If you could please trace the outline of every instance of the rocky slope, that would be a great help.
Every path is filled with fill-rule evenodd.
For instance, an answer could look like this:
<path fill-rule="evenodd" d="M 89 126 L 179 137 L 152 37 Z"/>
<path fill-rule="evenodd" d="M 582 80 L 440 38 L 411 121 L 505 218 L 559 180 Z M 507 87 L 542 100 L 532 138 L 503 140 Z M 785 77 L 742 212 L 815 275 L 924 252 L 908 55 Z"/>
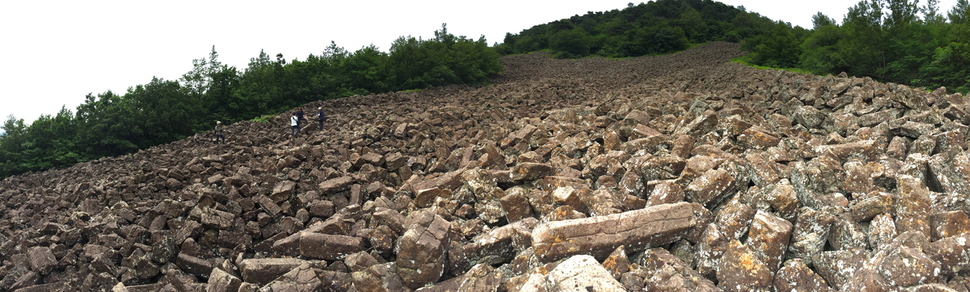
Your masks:
<path fill-rule="evenodd" d="M 774 70 L 759 70 L 727 62 L 741 53 L 736 44 L 713 43 L 673 55 L 625 59 L 552 60 L 540 53 L 503 58 L 507 73 L 486 87 L 451 86 L 421 91 L 360 96 L 307 104 L 306 108 L 324 107 L 331 118 L 323 131 L 310 124 L 298 138 L 289 137 L 284 114 L 268 122 L 240 122 L 227 127 L 229 144 L 213 144 L 205 134 L 120 157 L 106 158 L 63 169 L 12 177 L 0 181 L 0 291 L 197 291 L 828 291 L 967 291 L 970 265 L 970 160 L 966 138 L 970 121 L 965 97 L 940 90 L 931 92 L 859 78 L 810 76 Z"/>

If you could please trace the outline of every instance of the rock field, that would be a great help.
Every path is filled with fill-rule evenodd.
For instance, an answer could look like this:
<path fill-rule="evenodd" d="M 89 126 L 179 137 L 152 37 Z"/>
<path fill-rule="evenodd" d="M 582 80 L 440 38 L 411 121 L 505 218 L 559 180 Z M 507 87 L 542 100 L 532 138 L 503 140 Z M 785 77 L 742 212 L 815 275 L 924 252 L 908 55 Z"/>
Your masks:
<path fill-rule="evenodd" d="M 555 60 L 541 53 L 503 57 L 506 73 L 486 86 L 449 86 L 419 91 L 358 96 L 306 104 L 309 112 L 321 105 L 331 117 L 322 131 L 311 121 L 297 138 L 290 137 L 285 113 L 267 122 L 240 122 L 227 126 L 228 144 L 214 144 L 206 133 L 120 157 L 104 158 L 67 168 L 6 178 L 0 182 L 0 291 L 967 291 L 970 286 L 970 127 L 966 97 L 846 76 L 817 76 L 751 68 L 728 61 L 743 54 L 736 43 L 712 43 L 673 55 L 624 59 Z"/>

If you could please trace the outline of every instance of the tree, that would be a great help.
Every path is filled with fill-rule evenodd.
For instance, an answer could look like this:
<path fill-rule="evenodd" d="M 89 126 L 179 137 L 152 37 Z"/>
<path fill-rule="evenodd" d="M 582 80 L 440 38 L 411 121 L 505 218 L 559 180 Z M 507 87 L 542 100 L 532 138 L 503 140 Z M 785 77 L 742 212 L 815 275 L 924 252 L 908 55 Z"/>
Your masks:
<path fill-rule="evenodd" d="M 574 27 L 573 29 L 560 31 L 551 36 L 549 41 L 550 47 L 555 53 L 553 54 L 557 57 L 564 58 L 575 58 L 588 56 L 590 53 L 590 38 L 588 33 L 580 27 Z"/>
<path fill-rule="evenodd" d="M 956 25 L 967 24 L 970 20 L 970 1 L 966 0 L 957 0 L 956 4 L 947 14 L 949 19 L 951 23 Z"/>
<path fill-rule="evenodd" d="M 816 12 L 818 13 L 812 16 L 813 27 L 814 31 L 826 26 L 833 26 L 837 24 L 834 19 L 829 17 L 821 12 Z"/>
<path fill-rule="evenodd" d="M 908 0 L 882 0 L 886 2 L 886 8 L 890 9 L 890 13 L 884 22 L 885 26 L 890 29 L 901 28 L 908 24 L 918 20 L 918 13 L 920 9 L 918 6 L 918 0 L 911 2 Z"/>
<path fill-rule="evenodd" d="M 785 23 L 779 22 L 774 29 L 762 35 L 750 38 L 742 43 L 742 49 L 752 52 L 748 57 L 752 63 L 765 66 L 785 68 L 793 68 L 798 64 L 800 56 L 802 52 L 799 46 L 799 40 L 795 35 L 794 30 L 789 23 Z"/>
<path fill-rule="evenodd" d="M 89 94 L 85 97 L 85 103 L 79 105 L 75 116 L 79 129 L 79 145 L 84 153 L 88 154 L 92 157 L 99 157 L 119 155 L 139 150 L 140 139 L 144 139 L 142 126 L 145 121 L 135 115 L 129 102 L 124 101 L 122 96 L 117 95 L 109 91 L 96 96 Z"/>
<path fill-rule="evenodd" d="M 684 30 L 687 37 L 690 42 L 698 43 L 703 42 L 707 39 L 707 25 L 701 15 L 702 14 L 689 5 L 687 1 L 683 1 L 682 4 L 682 11 L 678 24 Z"/>
<path fill-rule="evenodd" d="M 132 105 L 133 114 L 140 120 L 145 132 L 145 139 L 140 147 L 146 147 L 163 143 L 167 143 L 191 135 L 198 124 L 204 123 L 202 108 L 202 104 L 188 94 L 188 89 L 183 87 L 176 81 L 168 81 L 154 77 L 150 83 L 143 85 L 138 85 L 128 91 L 125 96 Z M 206 94 L 211 96 L 215 91 L 210 89 Z"/>

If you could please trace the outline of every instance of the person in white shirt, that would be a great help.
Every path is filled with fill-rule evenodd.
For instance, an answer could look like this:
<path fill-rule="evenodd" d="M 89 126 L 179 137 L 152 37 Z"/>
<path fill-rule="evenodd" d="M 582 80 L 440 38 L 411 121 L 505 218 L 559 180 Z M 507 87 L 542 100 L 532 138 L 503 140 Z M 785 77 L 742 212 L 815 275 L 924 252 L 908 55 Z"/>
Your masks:
<path fill-rule="evenodd" d="M 297 113 L 294 112 L 290 119 L 291 131 L 291 135 L 295 136 L 300 133 L 299 124 L 299 118 L 297 117 Z"/>

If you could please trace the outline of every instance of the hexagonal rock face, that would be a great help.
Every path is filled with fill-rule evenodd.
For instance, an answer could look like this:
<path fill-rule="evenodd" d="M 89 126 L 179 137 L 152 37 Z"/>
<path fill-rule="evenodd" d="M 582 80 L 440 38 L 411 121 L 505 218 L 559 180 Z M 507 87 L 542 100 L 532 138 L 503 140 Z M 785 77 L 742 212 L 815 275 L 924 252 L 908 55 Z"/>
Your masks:
<path fill-rule="evenodd" d="M 548 222 L 540 224 L 532 231 L 533 248 L 540 261 L 549 262 L 576 254 L 590 254 L 603 259 L 619 246 L 626 245 L 628 252 L 638 252 L 648 247 L 664 245 L 681 239 L 697 225 L 703 209 L 700 205 L 682 202 L 681 203 L 652 206 L 643 209 L 610 215 L 578 219 Z"/>

